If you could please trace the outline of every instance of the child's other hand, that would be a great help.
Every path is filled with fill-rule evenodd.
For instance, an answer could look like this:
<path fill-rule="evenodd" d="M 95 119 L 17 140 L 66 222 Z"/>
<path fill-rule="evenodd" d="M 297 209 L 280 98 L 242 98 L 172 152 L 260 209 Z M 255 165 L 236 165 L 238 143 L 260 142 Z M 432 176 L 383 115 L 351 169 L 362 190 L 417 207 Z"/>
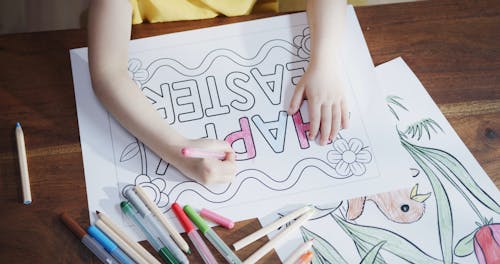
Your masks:
<path fill-rule="evenodd" d="M 176 155 L 180 155 L 173 160 L 175 162 L 174 166 L 182 172 L 183 174 L 192 179 L 203 184 L 226 183 L 230 182 L 234 178 L 236 171 L 235 154 L 229 143 L 220 140 L 210 139 L 197 139 L 195 140 L 186 140 Z M 219 160 L 215 158 L 196 158 L 182 157 L 181 150 L 182 147 L 197 148 L 215 152 L 225 152 L 226 156 L 224 160 Z"/>
<path fill-rule="evenodd" d="M 300 80 L 296 87 L 289 106 L 288 113 L 293 114 L 298 111 L 303 100 L 307 97 L 310 124 L 309 139 L 314 140 L 317 136 L 319 131 L 320 136 L 319 141 L 320 145 L 324 145 L 329 141 L 334 139 L 341 127 L 346 129 L 348 125 L 348 110 L 344 93 L 346 89 L 342 77 L 342 70 L 339 63 L 316 63 L 312 59 L 308 68 Z"/>

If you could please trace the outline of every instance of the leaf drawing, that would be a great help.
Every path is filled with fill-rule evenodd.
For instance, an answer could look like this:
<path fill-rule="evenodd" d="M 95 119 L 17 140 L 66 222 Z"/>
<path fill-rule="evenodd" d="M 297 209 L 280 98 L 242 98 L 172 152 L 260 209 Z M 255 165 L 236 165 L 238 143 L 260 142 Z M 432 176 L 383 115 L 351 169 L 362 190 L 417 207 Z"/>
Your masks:
<path fill-rule="evenodd" d="M 340 264 L 344 263 L 346 264 L 348 263 L 331 244 L 319 235 L 311 231 L 304 227 L 301 227 L 301 233 L 304 241 L 308 241 L 314 238 L 313 248 L 314 254 L 312 263 L 316 264 L 331 263 L 336 263 Z"/>
<path fill-rule="evenodd" d="M 398 257 L 412 263 L 424 263 L 429 264 L 436 263 L 442 263 L 444 262 L 429 255 L 424 252 L 409 240 L 392 231 L 376 227 L 366 226 L 350 223 L 336 216 L 332 217 L 346 233 L 355 241 L 360 241 L 371 244 L 373 246 L 383 241 L 385 241 L 384 247 L 382 249 L 393 254 Z"/>
<path fill-rule="evenodd" d="M 453 228 L 452 213 L 447 193 L 439 178 L 424 160 L 423 154 L 418 151 L 415 146 L 411 144 L 402 137 L 401 140 L 403 146 L 422 169 L 427 177 L 433 189 L 434 196 L 436 201 L 438 229 L 439 233 L 441 250 L 444 263 L 453 263 Z"/>
<path fill-rule="evenodd" d="M 444 132 L 440 125 L 432 119 L 425 118 L 409 126 L 403 131 L 398 130 L 401 142 L 403 146 L 417 163 L 426 175 L 433 189 L 435 196 L 437 211 L 437 217 L 440 246 L 444 263 L 453 263 L 453 256 L 464 257 L 470 255 L 475 250 L 474 237 L 478 229 L 462 238 L 453 249 L 453 219 L 450 204 L 446 190 L 443 185 L 442 179 L 446 179 L 460 194 L 479 218 L 479 222 L 476 222 L 480 228 L 491 224 L 493 221 L 483 216 L 473 201 L 474 199 L 487 208 L 498 214 L 500 213 L 500 207 L 497 201 L 493 198 L 480 187 L 469 172 L 460 161 L 451 154 L 443 150 L 434 148 L 421 146 L 413 144 L 408 141 L 410 139 L 420 140 L 423 135 L 427 135 L 428 139 L 431 140 L 431 129 L 434 133 L 438 133 L 438 129 Z M 389 109 L 395 116 L 398 121 L 400 119 L 392 106 L 398 106 L 403 109 L 409 111 L 399 101 L 401 97 L 388 96 L 387 101 Z M 427 199 L 428 195 L 414 196 L 418 199 Z"/>
<path fill-rule="evenodd" d="M 420 140 L 423 134 L 424 129 L 426 133 L 429 140 L 431 139 L 431 135 L 429 129 L 433 129 L 434 133 L 439 133 L 438 132 L 435 127 L 439 128 L 443 133 L 444 131 L 439 124 L 432 119 L 428 118 L 426 118 L 411 125 L 407 127 L 407 129 L 403 132 L 405 136 L 410 136 L 408 137 L 414 138 L 418 135 L 417 140 Z"/>
<path fill-rule="evenodd" d="M 479 201 L 485 206 L 491 210 L 498 214 L 500 213 L 500 207 L 498 203 L 490 196 L 475 182 L 473 178 L 464 166 L 455 157 L 448 153 L 444 151 L 437 149 L 423 147 L 417 146 L 418 149 L 428 154 L 429 157 L 434 159 L 438 162 L 437 166 L 442 165 L 455 176 L 464 187 L 470 193 Z M 449 180 L 455 182 L 451 178 Z M 463 195 L 465 199 L 465 194 L 463 194 Z M 456 187 L 457 189 L 460 187 Z"/>
<path fill-rule="evenodd" d="M 356 247 L 358 253 L 361 258 L 364 259 L 367 254 L 375 247 L 371 244 L 358 239 L 355 239 L 353 240 Z M 374 257 L 373 262 L 370 263 L 377 264 L 385 264 L 387 263 L 384 259 L 380 254 L 376 254 Z"/>
<path fill-rule="evenodd" d="M 393 107 L 394 106 L 392 105 L 397 106 L 407 111 L 409 110 L 402 104 L 397 100 L 402 100 L 402 98 L 398 96 L 394 95 L 390 95 L 386 97 L 386 101 L 388 104 L 389 109 L 391 112 L 396 118 L 399 122 L 399 117 L 397 114 L 397 113 Z"/>
<path fill-rule="evenodd" d="M 120 158 L 120 162 L 124 162 L 129 160 L 133 158 L 139 154 L 140 153 L 139 144 L 136 140 L 125 147 L 121 154 Z"/>
<path fill-rule="evenodd" d="M 460 240 L 455 247 L 454 252 L 456 256 L 460 257 L 464 257 L 469 255 L 473 253 L 474 251 L 474 236 L 478 229 L 480 228 L 476 228 L 474 231 Z"/>
<path fill-rule="evenodd" d="M 361 264 L 374 264 L 378 255 L 379 252 L 382 247 L 386 242 L 385 241 L 381 241 L 371 249 L 368 252 L 365 256 L 360 263 Z"/>

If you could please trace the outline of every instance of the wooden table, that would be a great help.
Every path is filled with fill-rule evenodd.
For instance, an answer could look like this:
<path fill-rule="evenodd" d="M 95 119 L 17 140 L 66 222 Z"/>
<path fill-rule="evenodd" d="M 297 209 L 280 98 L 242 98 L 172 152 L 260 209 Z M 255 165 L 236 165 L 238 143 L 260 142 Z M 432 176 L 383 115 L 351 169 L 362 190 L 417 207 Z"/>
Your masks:
<path fill-rule="evenodd" d="M 82 160 L 69 55 L 69 49 L 86 46 L 86 30 L 69 30 L 0 36 L 0 199 L 3 213 L 0 218 L 0 263 L 90 263 L 98 261 L 61 223 L 58 216 L 61 212 L 68 212 L 82 225 L 87 226 L 89 222 Z M 462 139 L 496 184 L 500 184 L 500 113 L 500 1 L 494 0 L 477 1 L 433 1 L 355 8 L 376 65 L 399 56 L 403 57 L 423 83 Z M 137 38 L 266 17 L 271 15 L 252 15 L 238 18 L 219 18 L 200 21 L 139 25 L 133 27 L 133 38 Z M 21 193 L 14 129 L 16 121 L 21 122 L 25 132 L 34 204 L 26 206 L 21 203 Z M 233 232 L 216 229 L 226 242 L 231 243 L 258 229 L 259 225 L 256 218 L 238 223 Z M 257 244 L 237 254 L 244 259 L 267 240 L 261 239 Z M 279 262 L 275 253 L 265 257 L 265 263 Z"/>

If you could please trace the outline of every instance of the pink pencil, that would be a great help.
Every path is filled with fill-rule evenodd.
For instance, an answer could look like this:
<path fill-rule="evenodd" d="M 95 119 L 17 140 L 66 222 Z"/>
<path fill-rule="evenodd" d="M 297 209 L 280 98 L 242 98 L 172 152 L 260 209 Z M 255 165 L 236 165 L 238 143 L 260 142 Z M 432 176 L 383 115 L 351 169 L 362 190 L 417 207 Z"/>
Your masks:
<path fill-rule="evenodd" d="M 222 152 L 216 152 L 204 150 L 203 149 L 191 148 L 186 147 L 181 150 L 183 156 L 193 158 L 215 158 L 220 160 L 224 160 L 226 156 L 226 153 Z"/>

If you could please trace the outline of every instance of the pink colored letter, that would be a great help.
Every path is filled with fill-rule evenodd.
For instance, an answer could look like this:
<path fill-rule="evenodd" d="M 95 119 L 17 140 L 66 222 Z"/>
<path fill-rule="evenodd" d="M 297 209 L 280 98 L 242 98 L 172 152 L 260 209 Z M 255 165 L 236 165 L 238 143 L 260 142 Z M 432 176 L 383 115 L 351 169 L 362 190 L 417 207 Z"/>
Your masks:
<path fill-rule="evenodd" d="M 256 154 L 255 146 L 250 128 L 249 121 L 247 117 L 243 117 L 239 119 L 241 130 L 230 133 L 225 139 L 232 147 L 233 143 L 239 140 L 243 140 L 243 143 L 245 148 L 245 152 L 235 152 L 238 154 L 236 160 L 246 160 L 255 158 Z M 241 157 L 244 153 L 248 154 L 246 158 Z"/>
<path fill-rule="evenodd" d="M 292 116 L 299 142 L 301 148 L 304 149 L 309 148 L 309 142 L 307 137 L 306 132 L 309 131 L 310 125 L 308 121 L 308 123 L 304 123 L 300 111 L 298 111 Z"/>

